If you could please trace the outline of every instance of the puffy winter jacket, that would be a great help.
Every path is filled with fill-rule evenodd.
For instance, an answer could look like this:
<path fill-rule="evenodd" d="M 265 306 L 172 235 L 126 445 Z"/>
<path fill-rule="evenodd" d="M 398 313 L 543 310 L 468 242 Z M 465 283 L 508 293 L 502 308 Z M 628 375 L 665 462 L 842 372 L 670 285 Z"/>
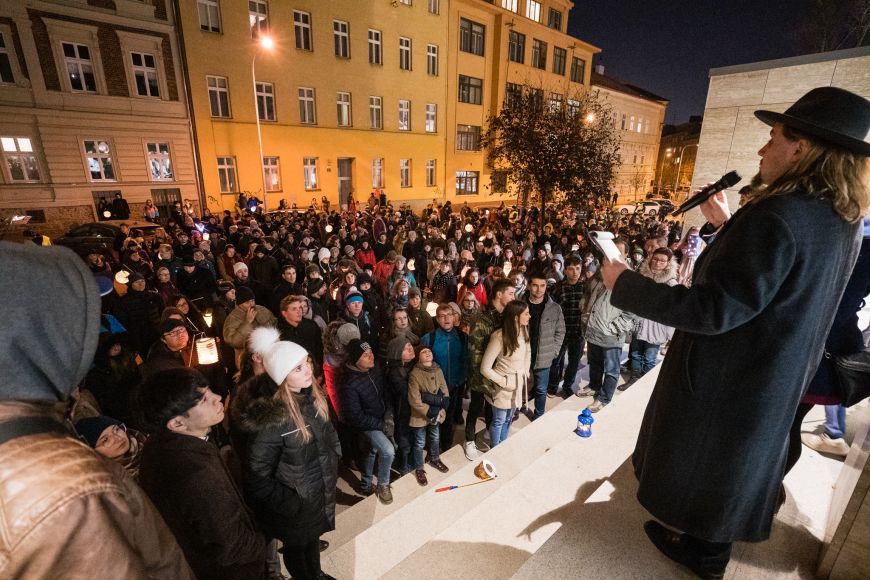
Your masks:
<path fill-rule="evenodd" d="M 343 369 L 338 395 L 340 408 L 338 413 L 345 423 L 351 427 L 361 431 L 384 430 L 385 426 L 384 418 L 386 413 L 384 386 L 381 370 L 377 365 L 368 371 L 363 371 L 354 366 L 347 364 Z"/>
<path fill-rule="evenodd" d="M 468 378 L 469 358 L 467 347 L 468 339 L 467 335 L 460 330 L 455 328 L 448 333 L 439 327 L 422 337 L 421 343 L 432 349 L 434 360 L 442 370 L 449 389 L 454 389 L 465 382 Z"/>

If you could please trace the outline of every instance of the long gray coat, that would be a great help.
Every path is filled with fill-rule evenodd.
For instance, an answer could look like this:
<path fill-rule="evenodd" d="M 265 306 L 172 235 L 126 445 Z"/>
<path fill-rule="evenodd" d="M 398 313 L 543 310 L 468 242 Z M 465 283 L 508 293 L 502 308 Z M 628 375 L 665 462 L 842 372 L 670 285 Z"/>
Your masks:
<path fill-rule="evenodd" d="M 693 287 L 670 287 L 628 270 L 618 278 L 611 298 L 613 305 L 677 328 L 644 417 L 633 461 L 639 482 L 638 499 L 650 513 L 668 525 L 708 541 L 760 541 L 768 538 L 784 469 L 789 429 L 802 395 L 819 362 L 834 313 L 856 259 L 860 241 L 859 224 L 846 224 L 828 202 L 795 193 L 750 204 L 736 212 L 695 264 Z"/>

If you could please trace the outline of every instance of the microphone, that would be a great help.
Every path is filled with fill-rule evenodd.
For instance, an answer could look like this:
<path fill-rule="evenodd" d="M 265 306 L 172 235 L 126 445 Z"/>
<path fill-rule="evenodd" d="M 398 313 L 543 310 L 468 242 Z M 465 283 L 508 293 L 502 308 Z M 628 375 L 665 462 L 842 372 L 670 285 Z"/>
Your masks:
<path fill-rule="evenodd" d="M 735 171 L 730 171 L 717 181 L 702 188 L 692 197 L 689 199 L 678 208 L 672 212 L 671 216 L 676 216 L 700 205 L 712 196 L 719 192 L 735 185 L 741 180 L 741 176 Z"/>

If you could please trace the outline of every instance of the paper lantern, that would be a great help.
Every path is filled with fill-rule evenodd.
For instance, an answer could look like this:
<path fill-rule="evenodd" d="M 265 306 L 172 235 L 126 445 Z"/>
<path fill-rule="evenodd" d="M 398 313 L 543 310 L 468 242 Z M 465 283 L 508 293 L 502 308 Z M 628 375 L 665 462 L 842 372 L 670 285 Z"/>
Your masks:
<path fill-rule="evenodd" d="M 200 338 L 195 341 L 195 345 L 198 361 L 200 365 L 209 365 L 219 362 L 219 356 L 216 341 L 214 338 L 206 337 L 204 338 Z"/>

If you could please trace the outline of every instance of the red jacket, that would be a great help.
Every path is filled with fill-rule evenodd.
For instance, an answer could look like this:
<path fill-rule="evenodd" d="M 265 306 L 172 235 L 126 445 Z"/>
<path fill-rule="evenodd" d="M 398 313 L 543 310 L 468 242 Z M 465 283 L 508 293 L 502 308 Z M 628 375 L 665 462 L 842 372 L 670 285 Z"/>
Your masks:
<path fill-rule="evenodd" d="M 366 264 L 370 264 L 373 268 L 376 264 L 376 259 L 374 251 L 371 247 L 368 249 L 358 249 L 355 254 L 355 258 L 357 262 L 361 268 Z"/>

